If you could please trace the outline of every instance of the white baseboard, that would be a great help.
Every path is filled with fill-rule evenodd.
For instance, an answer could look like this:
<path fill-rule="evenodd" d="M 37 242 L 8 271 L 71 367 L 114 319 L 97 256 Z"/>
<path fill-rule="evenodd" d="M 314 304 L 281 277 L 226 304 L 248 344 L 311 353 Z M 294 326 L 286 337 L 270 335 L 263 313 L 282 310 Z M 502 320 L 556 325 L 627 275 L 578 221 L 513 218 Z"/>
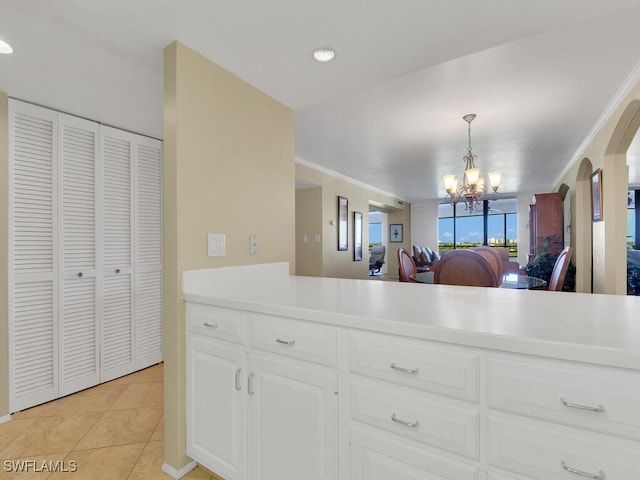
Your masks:
<path fill-rule="evenodd" d="M 183 477 L 197 466 L 197 464 L 195 461 L 191 461 L 191 462 L 184 466 L 178 470 L 167 464 L 163 463 L 162 467 L 162 471 L 173 478 L 177 480 Z"/>
<path fill-rule="evenodd" d="M 11 416 L 10 415 L 6 415 L 1 417 L 0 418 L 0 424 L 7 422 L 11 420 Z"/>

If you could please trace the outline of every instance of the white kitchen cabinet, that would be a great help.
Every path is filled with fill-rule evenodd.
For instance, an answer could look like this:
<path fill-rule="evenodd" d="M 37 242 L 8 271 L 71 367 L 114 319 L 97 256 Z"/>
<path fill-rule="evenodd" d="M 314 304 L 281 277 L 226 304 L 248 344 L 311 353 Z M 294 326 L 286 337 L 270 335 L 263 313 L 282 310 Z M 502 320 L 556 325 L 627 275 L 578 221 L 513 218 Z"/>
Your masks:
<path fill-rule="evenodd" d="M 187 348 L 187 377 L 186 381 L 187 393 L 187 450 L 190 455 L 204 465 L 215 471 L 228 480 L 236 480 L 246 478 L 246 413 L 247 391 L 245 382 L 245 352 L 240 347 L 195 334 L 189 334 Z"/>
<path fill-rule="evenodd" d="M 249 449 L 249 480 L 331 480 L 337 478 L 338 463 L 337 430 L 338 426 L 337 405 L 337 380 L 335 372 L 321 367 L 293 360 L 253 354 L 249 356 Z"/>
<path fill-rule="evenodd" d="M 10 99 L 9 106 L 9 344 L 10 410 L 14 412 L 72 393 L 162 361 L 162 197 L 161 142 L 41 107 Z"/>
<path fill-rule="evenodd" d="M 637 413 L 640 387 L 640 366 L 635 331 L 635 304 L 585 295 L 575 304 L 584 308 L 575 319 L 592 332 L 581 331 L 582 344 L 572 343 L 576 332 L 557 323 L 540 338 L 536 337 L 542 317 L 527 313 L 540 306 L 540 291 L 516 296 L 492 289 L 479 290 L 473 287 L 448 287 L 444 289 L 415 289 L 358 280 L 290 277 L 285 263 L 183 272 L 183 288 L 187 302 L 188 336 L 205 335 L 233 346 L 246 355 L 246 407 L 248 412 L 245 451 L 248 464 L 246 479 L 426 480 L 628 480 L 640 478 L 640 418 Z M 481 302 L 480 311 L 497 299 L 519 315 L 508 319 L 510 335 L 505 334 L 504 323 L 459 326 L 457 319 L 447 324 L 446 316 L 411 308 L 428 298 L 436 306 L 444 293 Z M 600 323 L 596 313 L 586 322 L 590 310 L 602 309 L 602 302 L 611 302 L 607 311 L 617 309 L 615 314 Z M 334 413 L 329 397 L 337 382 L 338 411 Z M 194 459 L 226 478 L 220 469 L 194 455 Z M 567 300 L 547 294 L 544 300 L 562 306 Z M 606 338 L 606 347 L 598 343 L 604 332 L 614 333 Z M 186 395 L 198 395 L 190 388 Z"/>
<path fill-rule="evenodd" d="M 287 344 L 277 342 L 277 331 L 259 336 L 267 350 L 273 344 L 287 352 L 287 356 L 252 349 L 245 340 L 244 314 L 237 311 L 189 303 L 187 310 L 187 452 L 195 460 L 228 480 L 332 480 L 338 477 L 338 420 L 337 375 L 335 370 L 290 358 L 291 347 L 306 344 L 295 333 L 309 333 L 300 321 L 287 336 Z M 336 338 L 331 328 L 322 333 Z M 274 318 L 275 325 L 284 320 Z M 261 318 L 265 323 L 269 327 L 268 318 Z M 298 351 L 297 355 L 314 353 Z"/>

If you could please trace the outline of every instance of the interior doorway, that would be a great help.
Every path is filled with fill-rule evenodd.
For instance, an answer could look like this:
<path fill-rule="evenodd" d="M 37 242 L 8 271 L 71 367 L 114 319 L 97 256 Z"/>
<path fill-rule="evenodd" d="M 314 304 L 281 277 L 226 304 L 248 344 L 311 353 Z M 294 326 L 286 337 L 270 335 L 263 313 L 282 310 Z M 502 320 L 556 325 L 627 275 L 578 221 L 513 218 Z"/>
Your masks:
<path fill-rule="evenodd" d="M 368 219 L 369 229 L 369 254 L 374 246 L 384 246 L 386 251 L 384 263 L 378 272 L 374 274 L 384 276 L 388 274 L 388 238 L 387 234 L 388 228 L 388 216 L 386 212 L 375 210 L 370 210 Z"/>

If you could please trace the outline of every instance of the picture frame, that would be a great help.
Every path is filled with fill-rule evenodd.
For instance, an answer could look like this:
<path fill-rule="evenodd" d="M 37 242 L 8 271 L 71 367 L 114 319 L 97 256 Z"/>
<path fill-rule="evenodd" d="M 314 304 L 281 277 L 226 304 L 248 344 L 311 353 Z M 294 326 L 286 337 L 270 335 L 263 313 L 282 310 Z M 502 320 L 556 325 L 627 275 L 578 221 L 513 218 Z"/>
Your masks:
<path fill-rule="evenodd" d="M 346 197 L 338 196 L 338 251 L 348 251 L 348 200 Z"/>
<path fill-rule="evenodd" d="M 399 243 L 403 242 L 403 224 L 389 224 L 389 242 L 395 243 Z"/>
<path fill-rule="evenodd" d="M 599 168 L 591 174 L 591 195 L 592 217 L 592 222 L 599 222 L 603 220 L 603 209 L 602 186 L 602 170 Z"/>
<path fill-rule="evenodd" d="M 363 213 L 354 211 L 353 213 L 354 219 L 353 227 L 354 231 L 353 242 L 354 257 L 354 261 L 363 261 Z"/>

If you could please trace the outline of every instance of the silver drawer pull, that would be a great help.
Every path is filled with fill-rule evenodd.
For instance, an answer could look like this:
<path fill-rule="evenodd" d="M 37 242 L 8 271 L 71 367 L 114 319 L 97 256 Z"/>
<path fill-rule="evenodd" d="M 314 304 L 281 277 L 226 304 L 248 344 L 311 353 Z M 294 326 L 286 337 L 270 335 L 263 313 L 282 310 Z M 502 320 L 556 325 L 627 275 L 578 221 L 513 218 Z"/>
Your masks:
<path fill-rule="evenodd" d="M 218 326 L 217 322 L 212 324 L 207 321 L 205 321 L 204 323 L 203 321 L 203 326 L 207 327 L 208 328 L 216 329 Z"/>
<path fill-rule="evenodd" d="M 561 464 L 562 468 L 568 472 L 588 478 L 598 480 L 604 480 L 605 476 L 604 472 L 600 469 L 598 474 L 594 474 L 575 469 L 570 467 L 566 464 L 564 460 L 561 460 Z"/>
<path fill-rule="evenodd" d="M 412 369 L 407 368 L 398 366 L 394 363 L 390 364 L 390 368 L 394 370 L 399 371 L 410 374 L 417 374 L 418 372 L 418 368 Z"/>
<path fill-rule="evenodd" d="M 568 402 L 563 398 L 560 398 L 561 403 L 565 406 L 569 408 L 573 408 L 576 409 L 589 411 L 594 412 L 603 412 L 605 409 L 603 405 L 601 404 L 595 407 L 576 404 Z"/>
<path fill-rule="evenodd" d="M 248 394 L 252 397 L 255 393 L 253 386 L 253 380 L 254 374 L 253 372 L 249 374 L 248 379 Z"/>
<path fill-rule="evenodd" d="M 391 420 L 396 423 L 412 428 L 416 428 L 419 427 L 419 421 L 417 420 L 413 423 L 404 421 L 396 417 L 395 413 L 393 413 L 391 417 Z"/>
<path fill-rule="evenodd" d="M 295 344 L 295 340 L 293 340 L 287 341 L 277 337 L 276 342 L 283 345 L 294 346 Z"/>
<path fill-rule="evenodd" d="M 235 388 L 237 391 L 241 391 L 241 385 L 240 380 L 241 370 L 239 367 L 236 371 L 235 376 Z"/>

